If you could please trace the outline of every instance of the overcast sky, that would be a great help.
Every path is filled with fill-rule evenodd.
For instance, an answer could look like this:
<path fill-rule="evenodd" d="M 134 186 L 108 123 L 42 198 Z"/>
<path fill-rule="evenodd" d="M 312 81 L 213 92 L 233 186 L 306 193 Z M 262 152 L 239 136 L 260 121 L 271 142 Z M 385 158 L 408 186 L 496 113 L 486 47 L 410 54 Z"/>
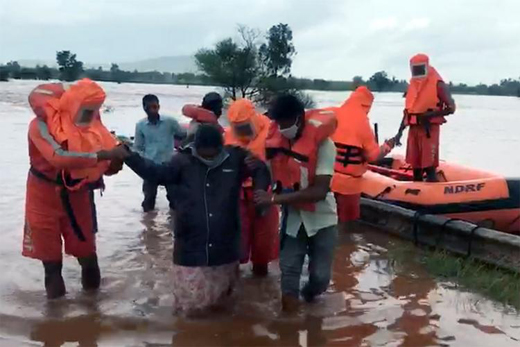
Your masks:
<path fill-rule="evenodd" d="M 446 80 L 471 83 L 494 83 L 503 78 L 520 76 L 520 0 L 433 0 L 429 1 L 407 0 L 345 0 L 341 1 L 279 0 L 192 0 L 188 1 L 154 0 L 0 0 L 0 63 L 17 59 L 33 59 L 54 60 L 56 50 L 68 49 L 78 54 L 80 61 L 93 63 L 124 62 L 164 56 L 192 54 L 200 47 L 211 45 L 220 39 L 235 35 L 238 22 L 264 30 L 279 22 L 288 23 L 293 30 L 294 42 L 298 53 L 294 60 L 293 72 L 295 76 L 343 80 L 360 74 L 366 78 L 381 69 L 399 78 L 408 78 L 408 58 L 419 51 L 429 54 L 432 63 Z"/>

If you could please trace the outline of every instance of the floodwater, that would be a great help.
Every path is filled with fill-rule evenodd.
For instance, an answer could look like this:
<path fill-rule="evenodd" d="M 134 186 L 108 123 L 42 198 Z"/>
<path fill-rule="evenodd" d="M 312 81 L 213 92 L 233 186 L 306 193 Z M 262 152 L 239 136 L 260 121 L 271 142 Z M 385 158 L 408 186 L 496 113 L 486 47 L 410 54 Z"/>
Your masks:
<path fill-rule="evenodd" d="M 93 296 L 81 293 L 78 266 L 73 258 L 65 257 L 64 275 L 68 291 L 66 298 L 51 302 L 45 299 L 42 268 L 39 262 L 21 257 L 24 193 L 28 166 L 26 132 L 31 115 L 26 102 L 28 93 L 38 83 L 34 81 L 15 81 L 0 84 L 0 125 L 2 176 L 0 183 L 0 212 L 2 216 L 0 251 L 0 346 L 232 346 L 329 346 L 425 346 L 438 345 L 461 346 L 520 346 L 520 316 L 511 309 L 472 293 L 460 290 L 453 283 L 436 281 L 417 265 L 405 273 L 396 269 L 387 257 L 387 250 L 400 241 L 361 228 L 341 237 L 335 258 L 333 282 L 328 292 L 316 304 L 308 305 L 294 318 L 279 314 L 279 274 L 276 263 L 272 265 L 270 277 L 263 279 L 252 278 L 248 266 L 242 267 L 242 279 L 231 312 L 196 320 L 189 320 L 172 316 L 170 308 L 171 300 L 169 271 L 171 264 L 172 239 L 170 231 L 171 220 L 163 190 L 158 196 L 158 213 L 141 213 L 140 179 L 127 169 L 107 180 L 107 189 L 102 197 L 97 198 L 100 229 L 98 236 L 98 247 L 103 279 L 101 292 Z M 456 96 L 459 109 L 443 130 L 442 158 L 511 176 L 520 176 L 520 158 L 513 154 L 519 145 L 520 103 L 519 98 Z M 103 120 L 109 128 L 125 135 L 131 135 L 136 121 L 142 116 L 140 101 L 143 94 L 154 93 L 160 96 L 163 114 L 177 115 L 184 103 L 197 102 L 211 88 L 107 83 L 105 87 L 108 95 Z M 380 138 L 391 137 L 399 125 L 403 100 L 400 94 L 379 94 L 376 99 L 371 118 L 380 124 Z M 333 105 L 342 101 L 347 94 L 314 92 L 319 105 Z"/>

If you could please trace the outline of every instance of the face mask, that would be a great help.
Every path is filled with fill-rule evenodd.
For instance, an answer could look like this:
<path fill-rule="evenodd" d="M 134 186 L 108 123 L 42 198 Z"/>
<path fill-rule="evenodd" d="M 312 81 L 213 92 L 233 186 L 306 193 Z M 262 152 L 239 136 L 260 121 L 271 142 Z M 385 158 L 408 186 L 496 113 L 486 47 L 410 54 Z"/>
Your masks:
<path fill-rule="evenodd" d="M 294 139 L 296 136 L 298 132 L 299 128 L 297 124 L 299 119 L 297 119 L 293 125 L 287 128 L 283 129 L 282 130 L 279 126 L 279 130 L 282 135 L 283 136 L 288 139 Z"/>
<path fill-rule="evenodd" d="M 220 151 L 216 156 L 210 159 L 207 159 L 203 157 L 198 154 L 195 148 L 192 148 L 192 152 L 194 156 L 202 162 L 202 163 L 211 168 L 216 166 L 222 161 L 226 154 L 226 153 L 222 148 Z"/>
<path fill-rule="evenodd" d="M 207 166 L 210 167 L 212 167 L 215 163 L 218 156 L 214 158 L 210 159 L 206 159 L 201 157 L 202 156 L 198 156 L 198 159 Z"/>

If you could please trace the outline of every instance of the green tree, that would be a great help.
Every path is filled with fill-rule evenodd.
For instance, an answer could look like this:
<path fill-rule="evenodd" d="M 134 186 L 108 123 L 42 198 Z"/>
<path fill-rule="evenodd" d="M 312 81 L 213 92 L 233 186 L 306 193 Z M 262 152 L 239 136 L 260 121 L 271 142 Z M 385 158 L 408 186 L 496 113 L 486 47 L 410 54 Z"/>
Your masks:
<path fill-rule="evenodd" d="M 267 42 L 261 45 L 259 50 L 260 58 L 265 67 L 268 76 L 285 76 L 291 73 L 292 59 L 296 52 L 295 48 L 292 41 L 293 37 L 292 31 L 288 24 L 281 23 L 270 28 L 266 37 Z"/>
<path fill-rule="evenodd" d="M 20 79 L 21 77 L 21 67 L 17 61 L 11 61 L 6 64 L 7 68 L 9 71 L 10 77 L 14 79 Z"/>
<path fill-rule="evenodd" d="M 361 76 L 354 76 L 352 82 L 352 88 L 355 89 L 360 86 L 361 86 L 365 84 L 365 82 Z"/>
<path fill-rule="evenodd" d="M 46 65 L 42 65 L 44 66 L 36 66 L 36 74 L 38 79 L 41 80 L 48 80 L 52 78 L 52 72 L 50 68 Z"/>
<path fill-rule="evenodd" d="M 25 67 L 21 69 L 20 74 L 20 79 L 28 80 L 37 79 L 38 76 L 35 68 L 27 68 Z"/>
<path fill-rule="evenodd" d="M 199 69 L 207 75 L 214 82 L 225 89 L 232 99 L 236 99 L 239 94 L 243 97 L 247 97 L 255 77 L 258 71 L 257 66 L 256 56 L 250 47 L 246 45 L 240 45 L 232 39 L 228 38 L 217 43 L 213 49 L 200 49 L 195 55 L 196 63 Z"/>
<path fill-rule="evenodd" d="M 110 73 L 110 78 L 114 81 L 118 83 L 121 83 L 122 81 L 122 72 L 119 67 L 118 64 L 113 63 L 111 64 Z"/>
<path fill-rule="evenodd" d="M 83 68 L 83 62 L 76 60 L 76 54 L 71 54 L 71 52 L 66 50 L 57 52 L 56 57 L 57 63 L 59 67 L 60 75 L 60 80 L 69 81 L 74 81 L 78 79 L 84 71 Z"/>
<path fill-rule="evenodd" d="M 274 94 L 281 92 L 288 92 L 297 90 L 298 82 L 290 76 L 293 57 L 296 53 L 292 40 L 292 31 L 287 24 L 279 24 L 270 28 L 265 37 L 265 43 L 259 43 L 260 31 L 243 26 L 238 26 L 239 39 L 228 38 L 217 43 L 214 48 L 209 49 L 205 48 L 201 49 L 196 53 L 195 58 L 198 67 L 205 75 L 200 81 L 212 82 L 224 88 L 226 92 L 233 100 L 239 96 L 250 98 L 263 103 L 268 102 Z M 176 81 L 181 81 L 180 77 L 176 75 Z"/>
<path fill-rule="evenodd" d="M 368 81 L 369 88 L 373 90 L 381 92 L 389 88 L 392 84 L 392 80 L 389 79 L 387 73 L 384 71 L 380 71 L 374 74 Z"/>
<path fill-rule="evenodd" d="M 0 66 L 0 81 L 5 82 L 7 82 L 9 79 L 9 69 L 5 66 Z"/>
<path fill-rule="evenodd" d="M 263 104 L 268 104 L 275 95 L 282 93 L 289 93 L 298 96 L 304 103 L 308 107 L 314 107 L 314 102 L 311 96 L 301 91 L 302 85 L 305 84 L 291 77 L 291 70 L 293 58 L 297 53 L 293 43 L 293 37 L 291 28 L 286 24 L 281 23 L 271 27 L 268 31 L 266 37 L 266 42 L 260 45 L 258 50 L 259 70 L 257 81 L 257 86 L 258 92 L 255 100 Z M 325 89 L 328 82 L 322 80 L 320 87 Z M 311 86 L 315 86 L 315 81 L 309 81 Z"/>

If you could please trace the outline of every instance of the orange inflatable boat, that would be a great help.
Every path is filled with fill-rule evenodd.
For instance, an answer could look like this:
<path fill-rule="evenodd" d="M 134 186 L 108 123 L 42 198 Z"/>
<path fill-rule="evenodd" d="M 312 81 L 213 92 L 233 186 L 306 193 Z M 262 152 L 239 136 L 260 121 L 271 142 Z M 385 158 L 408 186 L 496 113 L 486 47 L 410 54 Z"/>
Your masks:
<path fill-rule="evenodd" d="M 364 197 L 380 200 L 424 213 L 444 215 L 448 217 L 464 220 L 483 226 L 510 233 L 520 234 L 520 179 L 508 179 L 492 173 L 477 170 L 451 163 L 441 162 L 437 172 L 438 183 L 413 182 L 412 168 L 405 162 L 403 157 L 397 155 L 386 158 L 374 165 L 369 165 L 369 169 L 363 177 L 362 190 Z"/>

